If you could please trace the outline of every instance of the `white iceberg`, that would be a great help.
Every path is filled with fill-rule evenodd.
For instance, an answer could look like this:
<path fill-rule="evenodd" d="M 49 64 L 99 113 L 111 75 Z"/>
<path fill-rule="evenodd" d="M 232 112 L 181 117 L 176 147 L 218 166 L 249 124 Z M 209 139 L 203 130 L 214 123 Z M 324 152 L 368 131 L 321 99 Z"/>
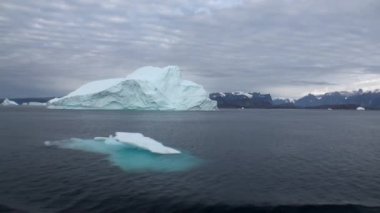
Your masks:
<path fill-rule="evenodd" d="M 46 103 L 38 102 L 29 102 L 28 105 L 31 106 L 46 106 Z"/>
<path fill-rule="evenodd" d="M 1 105 L 6 106 L 17 106 L 18 104 L 14 101 L 10 100 L 7 98 L 5 98 L 3 102 L 2 101 Z"/>
<path fill-rule="evenodd" d="M 90 82 L 82 86 L 76 90 L 61 98 L 57 98 L 49 101 L 48 108 L 69 109 L 80 109 L 137 110 L 217 110 L 217 103 L 209 98 L 207 93 L 202 86 L 191 81 L 181 79 L 181 72 L 178 66 L 169 66 L 162 68 L 147 66 L 138 69 L 131 74 L 124 78 L 109 79 Z"/>
<path fill-rule="evenodd" d="M 365 111 L 365 108 L 364 107 L 360 107 L 360 106 L 356 108 L 356 110 L 361 111 Z"/>
<path fill-rule="evenodd" d="M 142 149 L 147 150 L 153 153 L 162 154 L 177 154 L 181 153 L 181 152 L 177 150 L 170 147 L 165 146 L 161 143 L 151 138 L 147 137 L 140 133 L 120 132 L 116 132 L 114 138 L 113 136 L 107 137 L 95 137 L 94 140 L 99 140 L 103 141 L 107 144 L 112 145 L 121 145 L 125 144 L 137 147 Z"/>

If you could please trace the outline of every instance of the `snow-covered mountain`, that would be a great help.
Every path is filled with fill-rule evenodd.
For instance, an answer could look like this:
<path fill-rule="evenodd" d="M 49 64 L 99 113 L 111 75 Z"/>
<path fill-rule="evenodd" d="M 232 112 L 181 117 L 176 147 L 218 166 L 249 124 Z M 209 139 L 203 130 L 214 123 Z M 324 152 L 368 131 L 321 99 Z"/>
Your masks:
<path fill-rule="evenodd" d="M 218 92 L 216 93 L 211 93 L 210 95 L 210 99 L 217 101 L 218 105 L 218 107 L 223 108 L 271 108 L 272 104 L 272 99 L 270 95 L 269 94 L 265 94 L 246 92 Z"/>
<path fill-rule="evenodd" d="M 322 95 L 316 95 L 310 94 L 299 99 L 294 102 L 297 107 L 303 107 L 303 108 L 307 107 L 330 106 L 339 106 L 346 105 L 346 106 L 350 105 L 355 108 L 359 106 L 367 108 L 380 109 L 380 90 L 370 91 L 363 92 L 365 91 L 361 90 L 350 92 L 345 91 L 341 92 L 334 92 L 326 93 Z"/>
<path fill-rule="evenodd" d="M 169 66 L 162 68 L 147 66 L 138 69 L 131 74 L 124 78 L 109 79 L 90 82 L 82 86 L 76 90 L 61 98 L 56 98 L 49 101 L 48 108 L 71 109 L 80 109 L 135 110 L 213 110 L 217 109 L 217 105 L 215 101 L 210 100 L 207 93 L 202 86 L 191 81 L 181 79 L 181 72 L 178 66 Z"/>

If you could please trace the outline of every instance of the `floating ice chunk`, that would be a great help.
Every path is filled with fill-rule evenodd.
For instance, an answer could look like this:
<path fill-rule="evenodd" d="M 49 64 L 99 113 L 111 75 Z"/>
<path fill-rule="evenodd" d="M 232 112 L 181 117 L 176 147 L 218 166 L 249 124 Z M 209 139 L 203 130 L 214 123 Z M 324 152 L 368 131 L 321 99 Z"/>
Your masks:
<path fill-rule="evenodd" d="M 105 144 L 112 145 L 121 145 L 125 144 L 140 148 L 146 150 L 147 150 L 153 153 L 162 154 L 177 154 L 181 153 L 181 152 L 175 149 L 165 146 L 161 143 L 151 138 L 147 137 L 140 133 L 120 132 L 116 132 L 115 137 L 111 135 L 108 137 L 95 137 L 94 140 L 99 141 L 104 141 Z"/>
<path fill-rule="evenodd" d="M 105 140 L 104 143 L 108 145 L 123 145 L 121 143 L 116 140 L 112 138 L 109 138 Z"/>
<path fill-rule="evenodd" d="M 110 145 L 122 145 L 122 143 L 120 143 L 117 139 L 112 136 L 109 137 L 104 140 L 104 142 L 105 144 Z"/>
<path fill-rule="evenodd" d="M 140 133 L 119 132 L 116 132 L 116 134 L 115 139 L 120 142 L 123 143 L 131 145 L 144 149 L 148 150 L 154 153 L 163 154 L 177 154 L 181 153 L 181 152 L 175 149 L 165 146 L 161 143 L 151 138 L 147 137 Z"/>
<path fill-rule="evenodd" d="M 94 140 L 99 141 L 104 141 L 109 138 L 107 137 L 95 137 Z"/>
<path fill-rule="evenodd" d="M 17 106 L 18 104 L 14 101 L 10 100 L 7 98 L 5 98 L 3 102 L 2 101 L 1 105 L 6 106 Z"/>
<path fill-rule="evenodd" d="M 128 172 L 144 172 L 148 171 L 161 172 L 171 172 L 184 171 L 192 168 L 202 162 L 197 158 L 185 152 L 181 153 L 177 150 L 165 146 L 158 142 L 139 133 L 123 133 L 117 133 L 116 136 L 104 137 L 96 137 L 92 139 L 86 139 L 74 138 L 57 141 L 45 141 L 44 145 L 48 147 L 57 147 L 65 149 L 79 150 L 89 152 L 101 154 L 105 154 L 106 158 L 113 164 Z"/>
<path fill-rule="evenodd" d="M 365 108 L 364 107 L 360 107 L 360 106 L 356 108 L 356 110 L 361 111 L 365 111 Z"/>
<path fill-rule="evenodd" d="M 33 106 L 46 106 L 46 103 L 36 102 L 30 102 L 26 105 Z"/>

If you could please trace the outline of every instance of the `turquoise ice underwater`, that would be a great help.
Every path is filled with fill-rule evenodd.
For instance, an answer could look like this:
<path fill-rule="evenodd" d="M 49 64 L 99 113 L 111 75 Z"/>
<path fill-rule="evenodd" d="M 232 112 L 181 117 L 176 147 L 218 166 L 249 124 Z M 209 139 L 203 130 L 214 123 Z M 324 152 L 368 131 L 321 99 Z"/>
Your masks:
<path fill-rule="evenodd" d="M 49 145 L 53 145 L 60 148 L 77 150 L 101 154 L 105 155 L 112 165 L 118 166 L 118 167 L 127 172 L 144 172 L 148 171 L 155 172 L 177 172 L 189 170 L 201 164 L 201 159 L 182 151 L 180 154 L 158 154 L 133 146 L 127 144 L 113 145 L 109 144 L 93 139 L 88 139 L 72 138 L 72 139 L 50 142 Z"/>

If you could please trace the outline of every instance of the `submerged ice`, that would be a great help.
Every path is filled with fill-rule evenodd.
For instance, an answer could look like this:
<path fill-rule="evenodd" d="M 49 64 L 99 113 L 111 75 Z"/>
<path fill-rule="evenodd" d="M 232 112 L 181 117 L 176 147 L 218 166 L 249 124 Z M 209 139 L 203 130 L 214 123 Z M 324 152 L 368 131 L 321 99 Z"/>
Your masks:
<path fill-rule="evenodd" d="M 191 168 L 195 166 L 199 163 L 199 160 L 192 156 L 186 153 L 182 153 L 175 149 L 165 146 L 151 138 L 146 137 L 139 133 L 117 132 L 115 136 L 105 137 L 96 137 L 93 139 L 83 139 L 75 138 L 59 141 L 46 141 L 43 143 L 47 146 L 57 146 L 61 148 L 78 150 L 96 153 L 105 154 L 112 164 L 117 166 L 126 171 L 158 171 L 162 172 L 183 171 Z"/>
<path fill-rule="evenodd" d="M 209 99 L 208 94 L 202 86 L 191 81 L 182 79 L 179 67 L 175 66 L 169 66 L 162 68 L 147 66 L 138 69 L 131 74 L 124 78 L 118 78 L 95 81 L 85 84 L 76 90 L 61 98 L 57 98 L 50 101 L 48 105 L 49 108 L 74 109 L 99 109 L 154 110 L 216 110 L 216 101 Z"/>

